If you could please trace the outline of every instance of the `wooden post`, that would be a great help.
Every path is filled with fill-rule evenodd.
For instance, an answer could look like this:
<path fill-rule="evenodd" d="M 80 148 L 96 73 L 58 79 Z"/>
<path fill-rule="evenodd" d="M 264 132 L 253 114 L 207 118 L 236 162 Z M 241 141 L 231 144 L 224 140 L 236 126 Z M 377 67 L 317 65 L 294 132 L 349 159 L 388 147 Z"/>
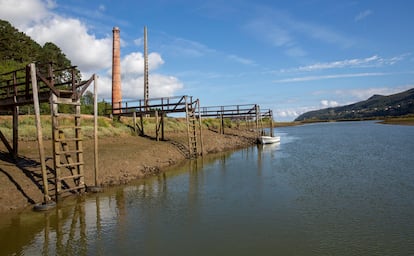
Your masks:
<path fill-rule="evenodd" d="M 259 119 L 260 113 L 260 109 L 258 105 L 255 106 L 256 116 L 256 131 L 260 137 L 259 124 Z"/>
<path fill-rule="evenodd" d="M 141 133 L 140 131 L 142 137 L 143 136 L 145 135 L 144 130 L 144 125 L 143 114 L 141 114 L 140 117 L 141 129 Z"/>
<path fill-rule="evenodd" d="M 203 155 L 203 141 L 202 128 L 202 124 L 200 108 L 200 102 L 198 98 L 197 100 L 197 106 L 199 107 L 197 107 L 199 123 L 200 135 L 200 144 L 201 150 L 200 155 Z"/>
<path fill-rule="evenodd" d="M 189 152 L 189 156 L 191 159 L 191 152 L 192 154 L 191 148 L 190 131 L 190 127 L 189 112 L 189 108 L 188 103 L 187 96 L 183 96 L 185 97 L 185 104 L 186 116 L 187 132 L 188 146 Z"/>
<path fill-rule="evenodd" d="M 14 159 L 16 159 L 18 155 L 18 123 L 19 107 L 17 106 L 13 106 L 13 150 L 12 155 Z"/>
<path fill-rule="evenodd" d="M 98 101 L 97 103 L 98 98 L 97 85 L 98 87 L 97 80 L 97 75 L 95 74 L 93 75 L 94 83 L 94 169 L 95 181 L 95 185 L 97 188 L 98 184 L 99 165 L 98 158 Z"/>
<path fill-rule="evenodd" d="M 274 137 L 272 136 L 274 136 L 273 125 L 273 114 L 272 110 L 269 110 L 270 126 L 270 136 Z"/>
<path fill-rule="evenodd" d="M 224 134 L 224 117 L 223 112 L 220 114 L 221 119 L 220 123 L 221 123 L 220 129 L 221 127 L 220 132 L 222 134 Z"/>
<path fill-rule="evenodd" d="M 164 121 L 164 112 L 161 112 L 161 140 L 164 141 L 165 139 L 165 133 L 164 126 L 165 128 Z"/>
<path fill-rule="evenodd" d="M 155 123 L 156 132 L 155 130 L 156 134 L 156 141 L 159 141 L 159 121 L 158 110 L 155 110 L 155 118 L 156 124 Z"/>
<path fill-rule="evenodd" d="M 134 109 L 133 116 L 133 124 L 134 130 L 136 135 L 138 135 L 138 132 L 136 118 L 136 112 Z"/>
<path fill-rule="evenodd" d="M 18 152 L 18 115 L 19 109 L 17 105 L 15 105 L 13 107 L 13 149 L 12 156 L 15 160 L 17 158 Z M 13 87 L 14 103 L 16 104 L 17 102 L 17 76 L 16 72 L 13 72 Z"/>
<path fill-rule="evenodd" d="M 53 92 L 50 97 L 50 107 L 51 111 L 52 127 L 53 150 L 54 155 L 54 159 L 55 181 L 56 181 L 55 188 L 56 200 L 58 200 L 58 197 L 60 193 L 61 187 L 61 182 L 60 178 L 61 176 L 60 159 L 61 155 L 60 154 L 56 154 L 60 147 L 60 142 L 58 141 L 60 136 L 59 130 L 57 129 L 58 125 L 58 112 L 57 97 Z"/>
<path fill-rule="evenodd" d="M 38 92 L 35 63 L 31 63 L 30 66 L 32 86 L 34 106 L 35 116 L 35 120 L 37 132 L 37 136 L 39 152 L 41 165 L 42 177 L 44 193 L 44 202 L 47 203 L 50 199 L 48 192 L 48 183 L 46 166 L 45 161 L 45 156 L 43 143 L 43 139 L 41 123 L 40 116 L 40 110 Z"/>
<path fill-rule="evenodd" d="M 162 98 L 161 101 L 161 140 L 164 141 L 165 139 L 165 133 L 164 126 L 165 128 L 164 121 L 164 98 Z"/>

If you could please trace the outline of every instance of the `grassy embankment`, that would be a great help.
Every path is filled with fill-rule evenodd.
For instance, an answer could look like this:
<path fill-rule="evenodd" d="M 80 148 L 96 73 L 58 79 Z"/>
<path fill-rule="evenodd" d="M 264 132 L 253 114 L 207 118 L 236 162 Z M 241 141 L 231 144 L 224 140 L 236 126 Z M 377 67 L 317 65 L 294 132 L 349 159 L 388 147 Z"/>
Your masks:
<path fill-rule="evenodd" d="M 115 121 L 109 118 L 100 116 L 98 119 L 98 137 L 130 136 L 134 135 L 132 118 L 128 117 L 122 117 L 120 121 Z M 36 129 L 34 115 L 23 115 L 19 117 L 19 140 L 36 140 Z M 173 118 L 169 117 L 165 119 L 165 132 L 183 132 L 187 131 L 186 119 L 182 118 Z M 82 133 L 85 139 L 94 137 L 93 117 L 85 115 L 82 119 Z M 0 116 L 0 129 L 7 139 L 12 140 L 12 116 Z M 387 124 L 406 125 L 414 125 L 414 115 L 403 117 L 387 118 L 379 123 Z M 43 115 L 41 119 L 43 135 L 44 139 L 51 139 L 52 135 L 52 131 L 51 119 L 49 115 Z M 205 118 L 202 122 L 203 129 L 209 129 L 218 130 L 220 126 L 220 120 L 212 118 Z M 144 124 L 145 134 L 154 135 L 156 123 L 154 118 L 149 117 L 144 119 Z M 227 119 L 224 123 L 226 128 L 255 128 L 253 123 L 246 124 L 245 122 L 235 123 Z M 280 127 L 292 126 L 310 123 L 309 121 L 302 122 L 273 122 L 275 128 Z M 73 119 L 67 119 L 60 125 L 69 125 Z M 318 121 L 314 120 L 311 122 L 328 122 L 326 121 Z M 262 124 L 266 127 L 267 123 Z"/>
<path fill-rule="evenodd" d="M 414 125 L 414 116 L 410 116 L 406 117 L 402 117 L 388 118 L 383 121 L 382 121 L 379 123 L 386 124 L 405 125 Z"/>
<path fill-rule="evenodd" d="M 396 117 L 389 117 L 381 118 L 372 117 L 374 118 L 356 119 L 351 119 L 331 120 L 316 120 L 316 119 L 297 122 L 291 122 L 297 125 L 311 123 L 332 122 L 338 122 L 359 121 L 369 121 L 376 120 L 380 122 L 378 123 L 384 124 L 405 125 L 414 125 L 414 115 L 406 115 L 408 116 Z"/>
<path fill-rule="evenodd" d="M 125 136 L 130 136 L 135 134 L 132 128 L 133 126 L 133 122 L 131 117 L 122 117 L 120 121 L 115 121 L 109 118 L 100 116 L 98 119 L 98 137 Z M 34 115 L 23 115 L 19 117 L 18 132 L 19 140 L 26 141 L 35 140 L 37 139 Z M 165 123 L 165 132 L 187 132 L 187 126 L 185 118 L 173 118 L 169 117 L 164 119 Z M 93 138 L 94 127 L 93 116 L 84 115 L 81 119 L 83 137 L 87 139 L 89 138 Z M 12 140 L 12 116 L 0 116 L 0 129 L 7 139 Z M 41 119 L 43 139 L 52 139 L 52 130 L 51 117 L 48 115 L 42 115 Z M 154 117 L 144 118 L 144 127 L 145 133 L 151 136 L 155 135 L 156 122 Z M 203 129 L 209 129 L 218 130 L 220 126 L 220 119 L 207 118 L 202 120 Z M 254 127 L 253 123 L 247 124 L 243 122 L 236 123 L 226 119 L 224 123 L 226 129 L 227 128 L 243 127 L 250 128 Z M 73 119 L 66 119 L 60 120 L 60 125 L 70 125 L 73 121 Z M 290 123 L 283 123 L 284 127 Z M 280 126 L 277 122 L 274 126 Z"/>

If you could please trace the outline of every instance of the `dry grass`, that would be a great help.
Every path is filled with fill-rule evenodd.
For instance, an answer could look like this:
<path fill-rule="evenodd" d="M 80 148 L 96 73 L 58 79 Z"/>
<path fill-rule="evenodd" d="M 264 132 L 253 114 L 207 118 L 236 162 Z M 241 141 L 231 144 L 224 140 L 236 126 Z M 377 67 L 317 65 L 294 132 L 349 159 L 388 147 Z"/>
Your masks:
<path fill-rule="evenodd" d="M 414 116 L 406 116 L 408 117 L 388 118 L 381 122 L 379 123 L 388 124 L 405 125 L 414 125 Z"/>

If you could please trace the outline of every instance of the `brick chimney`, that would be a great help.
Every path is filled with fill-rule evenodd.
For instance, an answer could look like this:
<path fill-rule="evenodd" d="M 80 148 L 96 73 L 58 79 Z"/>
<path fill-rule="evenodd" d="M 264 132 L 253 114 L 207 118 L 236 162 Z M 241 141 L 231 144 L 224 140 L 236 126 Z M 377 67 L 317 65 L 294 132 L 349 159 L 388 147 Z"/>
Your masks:
<path fill-rule="evenodd" d="M 115 114 L 122 112 L 119 110 L 114 110 L 114 108 L 118 108 L 121 107 L 120 101 L 121 102 L 122 101 L 121 84 L 121 79 L 120 56 L 120 31 L 118 27 L 114 27 L 113 30 L 113 48 L 112 71 L 112 109 L 113 107 L 112 113 Z"/>

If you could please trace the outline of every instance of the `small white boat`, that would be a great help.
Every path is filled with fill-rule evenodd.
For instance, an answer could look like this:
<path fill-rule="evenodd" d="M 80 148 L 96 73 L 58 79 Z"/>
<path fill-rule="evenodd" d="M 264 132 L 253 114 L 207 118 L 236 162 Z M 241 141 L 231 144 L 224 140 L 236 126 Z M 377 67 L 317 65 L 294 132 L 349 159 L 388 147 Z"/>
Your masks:
<path fill-rule="evenodd" d="M 260 144 L 266 144 L 279 143 L 280 141 L 280 136 L 259 136 L 258 140 Z"/>

